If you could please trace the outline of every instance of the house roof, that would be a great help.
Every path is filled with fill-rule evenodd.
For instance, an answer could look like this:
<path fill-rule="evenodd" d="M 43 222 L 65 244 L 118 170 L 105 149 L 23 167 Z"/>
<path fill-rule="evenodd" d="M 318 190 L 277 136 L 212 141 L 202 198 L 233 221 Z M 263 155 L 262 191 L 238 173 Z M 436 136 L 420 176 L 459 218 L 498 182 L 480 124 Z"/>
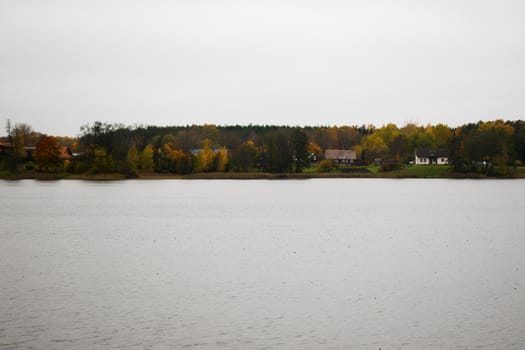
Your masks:
<path fill-rule="evenodd" d="M 202 149 L 192 149 L 191 148 L 190 153 L 194 156 L 198 155 L 204 152 L 204 149 L 200 148 Z M 219 152 L 223 148 L 213 147 L 210 150 L 215 154 Z M 230 149 L 226 149 L 227 152 L 230 153 L 231 153 L 231 151 Z"/>
<path fill-rule="evenodd" d="M 356 152 L 352 150 L 331 149 L 326 149 L 325 152 L 325 157 L 326 159 L 339 160 L 355 160 L 357 159 Z"/>
<path fill-rule="evenodd" d="M 450 152 L 446 149 L 434 149 L 422 148 L 420 149 L 416 149 L 415 153 L 417 157 L 424 157 L 428 158 L 433 157 L 448 157 Z"/>
<path fill-rule="evenodd" d="M 62 146 L 64 147 L 60 147 L 60 158 L 64 159 L 68 159 L 72 158 L 72 153 L 68 146 Z"/>

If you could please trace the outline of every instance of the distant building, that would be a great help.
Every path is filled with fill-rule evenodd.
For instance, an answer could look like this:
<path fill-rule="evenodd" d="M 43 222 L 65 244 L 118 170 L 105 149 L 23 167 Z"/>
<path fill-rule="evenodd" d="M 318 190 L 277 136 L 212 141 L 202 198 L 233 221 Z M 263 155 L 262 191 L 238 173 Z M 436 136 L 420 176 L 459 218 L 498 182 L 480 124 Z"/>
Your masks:
<path fill-rule="evenodd" d="M 36 147 L 32 146 L 27 146 L 25 147 L 24 147 L 26 155 L 26 159 L 29 160 L 33 160 L 36 151 Z"/>
<path fill-rule="evenodd" d="M 191 149 L 189 152 L 191 155 L 196 156 L 203 153 L 204 151 L 204 149 Z M 222 148 L 213 147 L 213 148 L 209 149 L 211 150 L 213 154 L 217 154 Z M 231 154 L 231 150 L 230 149 L 226 149 L 226 150 L 229 156 Z"/>
<path fill-rule="evenodd" d="M 0 142 L 0 155 L 8 155 L 12 148 L 12 144 L 7 142 Z"/>
<path fill-rule="evenodd" d="M 449 154 L 448 150 L 444 149 L 439 149 L 435 150 L 431 149 L 415 149 L 415 165 L 447 165 L 448 163 Z"/>
<path fill-rule="evenodd" d="M 73 158 L 73 154 L 68 146 L 63 146 L 59 148 L 59 158 L 64 160 Z M 26 155 L 26 159 L 29 160 L 33 160 L 36 153 L 36 147 L 29 146 L 25 146 L 27 147 L 24 147 Z"/>
<path fill-rule="evenodd" d="M 65 146 L 61 147 L 60 148 L 60 158 L 65 160 L 73 158 L 73 154 L 70 149 L 69 147 Z"/>
<path fill-rule="evenodd" d="M 339 164 L 353 164 L 357 159 L 356 152 L 352 150 L 329 149 L 325 149 L 325 159 L 327 159 L 338 163 Z"/>
<path fill-rule="evenodd" d="M 314 152 L 309 152 L 307 158 L 310 163 L 316 164 L 318 163 L 320 158 L 318 154 Z"/>

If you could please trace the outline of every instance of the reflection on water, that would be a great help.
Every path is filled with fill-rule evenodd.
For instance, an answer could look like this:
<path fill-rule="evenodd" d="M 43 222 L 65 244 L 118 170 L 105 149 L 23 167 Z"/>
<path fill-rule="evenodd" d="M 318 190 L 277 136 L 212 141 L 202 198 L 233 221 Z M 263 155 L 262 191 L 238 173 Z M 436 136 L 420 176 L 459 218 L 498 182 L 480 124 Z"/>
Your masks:
<path fill-rule="evenodd" d="M 525 339 L 525 235 L 524 204 L 525 181 L 493 181 L 332 179 L 300 181 L 210 181 L 38 182 L 32 181 L 0 182 L 2 196 L 0 246 L 0 349 L 44 348 L 49 349 L 145 348 L 232 349 L 312 349 L 329 348 L 352 349 L 419 349 L 494 348 L 522 349 Z"/>

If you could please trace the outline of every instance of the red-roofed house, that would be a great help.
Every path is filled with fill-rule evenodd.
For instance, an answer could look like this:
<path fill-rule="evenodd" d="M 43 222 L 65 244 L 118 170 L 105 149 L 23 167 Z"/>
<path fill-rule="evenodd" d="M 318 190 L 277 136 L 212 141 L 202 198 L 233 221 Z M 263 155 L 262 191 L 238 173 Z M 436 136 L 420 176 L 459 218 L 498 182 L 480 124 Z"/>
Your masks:
<path fill-rule="evenodd" d="M 60 158 L 65 160 L 73 158 L 73 155 L 69 147 L 67 146 L 62 146 L 64 147 L 60 147 Z"/>
<path fill-rule="evenodd" d="M 9 154 L 10 151 L 12 147 L 12 144 L 7 142 L 0 142 L 0 155 L 5 155 Z"/>

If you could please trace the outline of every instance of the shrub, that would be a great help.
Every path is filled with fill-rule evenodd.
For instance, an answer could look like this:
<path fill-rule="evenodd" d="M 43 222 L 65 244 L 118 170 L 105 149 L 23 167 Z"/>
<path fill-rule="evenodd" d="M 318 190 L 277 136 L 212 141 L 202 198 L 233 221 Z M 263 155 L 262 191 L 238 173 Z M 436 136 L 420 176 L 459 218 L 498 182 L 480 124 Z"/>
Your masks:
<path fill-rule="evenodd" d="M 29 161 L 27 162 L 26 162 L 24 166 L 26 171 L 32 171 L 36 170 L 36 164 L 34 162 L 30 161 Z"/>
<path fill-rule="evenodd" d="M 384 161 L 381 166 L 381 170 L 385 172 L 393 171 L 399 169 L 400 167 L 399 163 L 392 161 Z"/>
<path fill-rule="evenodd" d="M 333 170 L 334 168 L 332 162 L 329 160 L 322 160 L 319 164 L 317 168 L 319 172 L 329 172 Z"/>

